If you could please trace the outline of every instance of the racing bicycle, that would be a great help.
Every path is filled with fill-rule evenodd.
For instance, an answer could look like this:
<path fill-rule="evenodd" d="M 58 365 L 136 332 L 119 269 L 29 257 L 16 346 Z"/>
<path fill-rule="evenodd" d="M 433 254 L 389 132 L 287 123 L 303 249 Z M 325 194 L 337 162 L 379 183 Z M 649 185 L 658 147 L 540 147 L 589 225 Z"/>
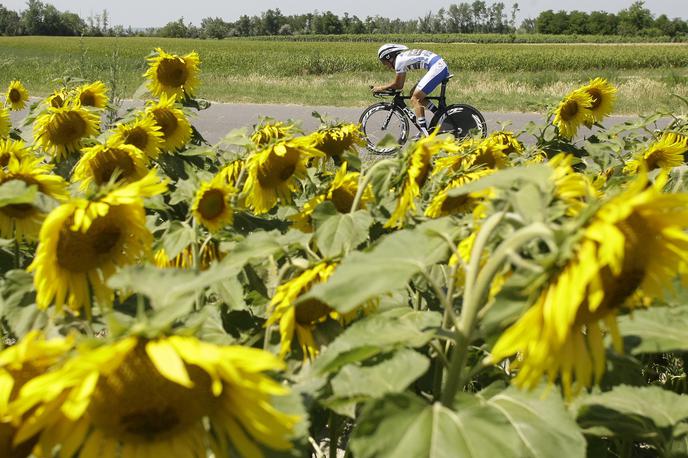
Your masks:
<path fill-rule="evenodd" d="M 411 123 L 417 127 L 415 111 L 404 102 L 412 97 L 406 96 L 398 89 L 374 93 L 374 96 L 380 98 L 393 97 L 392 101 L 380 102 L 374 104 L 365 109 L 359 120 L 369 150 L 379 154 L 392 154 L 402 147 L 408 139 Z M 473 133 L 483 137 L 487 136 L 487 126 L 483 115 L 474 107 L 464 104 L 455 104 L 447 105 L 445 95 L 447 85 L 453 74 L 441 82 L 441 91 L 439 96 L 427 96 L 426 100 L 437 100 L 437 110 L 428 126 L 428 131 L 433 132 L 439 125 L 439 133 L 451 133 L 457 138 L 461 138 Z M 396 144 L 381 141 L 390 136 Z"/>

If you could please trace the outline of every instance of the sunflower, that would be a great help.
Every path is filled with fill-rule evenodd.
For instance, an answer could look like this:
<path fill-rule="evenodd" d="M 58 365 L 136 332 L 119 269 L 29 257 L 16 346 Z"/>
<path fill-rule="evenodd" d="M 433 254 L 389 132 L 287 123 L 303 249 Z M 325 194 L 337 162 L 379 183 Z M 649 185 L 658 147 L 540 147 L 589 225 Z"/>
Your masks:
<path fill-rule="evenodd" d="M 297 277 L 284 283 L 278 287 L 270 303 L 270 316 L 265 326 L 271 326 L 279 321 L 280 337 L 280 355 L 283 359 L 290 351 L 295 332 L 303 354 L 304 359 L 313 359 L 319 353 L 319 346 L 316 342 L 313 333 L 315 327 L 329 319 L 342 320 L 342 316 L 327 305 L 315 299 L 298 302 L 299 298 L 311 289 L 313 285 L 324 282 L 332 275 L 337 265 L 324 262 L 306 270 Z"/>
<path fill-rule="evenodd" d="M 44 104 L 48 107 L 58 108 L 62 108 L 65 104 L 67 102 L 68 96 L 64 89 L 54 90 L 54 92 L 44 100 Z"/>
<path fill-rule="evenodd" d="M 111 139 L 104 144 L 100 143 L 82 150 L 83 154 L 75 166 L 72 177 L 72 182 L 81 182 L 80 187 L 82 191 L 88 190 L 91 185 L 101 186 L 112 182 L 122 184 L 136 182 L 148 174 L 148 159 L 137 147 L 117 142 Z"/>
<path fill-rule="evenodd" d="M 104 83 L 100 81 L 97 81 L 92 83 L 83 85 L 76 88 L 75 94 L 75 98 L 79 101 L 80 105 L 90 107 L 102 109 L 107 107 L 109 100 L 107 93 L 107 88 Z"/>
<path fill-rule="evenodd" d="M 33 157 L 31 150 L 26 146 L 24 142 L 20 140 L 16 141 L 11 139 L 0 140 L 0 167 L 6 167 L 12 158 L 19 160 L 26 158 Z"/>
<path fill-rule="evenodd" d="M 596 196 L 597 192 L 589 178 L 583 174 L 575 172 L 572 166 L 575 159 L 574 155 L 561 153 L 549 160 L 548 165 L 553 169 L 554 191 L 555 196 L 566 204 L 568 216 L 572 216 L 576 215 L 586 206 L 590 199 Z"/>
<path fill-rule="evenodd" d="M 365 146 L 366 142 L 363 138 L 360 125 L 349 123 L 331 127 L 323 128 L 314 133 L 316 140 L 315 147 L 326 154 L 328 158 L 333 158 L 339 164 L 341 156 L 344 152 L 348 151 L 356 153 L 356 146 Z"/>
<path fill-rule="evenodd" d="M 193 96 L 195 90 L 199 82 L 198 78 L 200 59 L 198 54 L 194 51 L 184 56 L 180 56 L 173 54 L 169 54 L 160 48 L 156 48 L 156 55 L 148 59 L 149 63 L 149 67 L 144 76 L 149 79 L 148 88 L 154 96 Z"/>
<path fill-rule="evenodd" d="M 327 201 L 331 201 L 339 213 L 349 213 L 351 209 L 358 190 L 360 173 L 347 171 L 348 164 L 344 162 L 335 175 L 334 179 L 325 192 L 314 197 L 307 202 L 299 213 L 289 218 L 294 222 L 294 227 L 304 232 L 312 232 L 311 216 L 317 206 L 323 202 Z M 361 196 L 358 208 L 365 208 L 366 204 L 374 199 L 372 189 L 369 185 Z"/>
<path fill-rule="evenodd" d="M 525 150 L 523 144 L 514 136 L 512 132 L 504 131 L 496 131 L 491 134 L 488 138 L 492 141 L 497 145 L 505 146 L 505 148 L 501 150 L 503 154 L 508 155 L 513 153 L 518 155 L 523 154 L 524 150 Z"/>
<path fill-rule="evenodd" d="M 163 134 L 153 117 L 139 116 L 134 121 L 124 124 L 119 124 L 114 128 L 114 132 L 111 138 L 113 142 L 120 142 L 125 144 L 134 146 L 140 150 L 150 159 L 156 159 L 160 153 L 160 149 L 163 143 Z"/>
<path fill-rule="evenodd" d="M 11 110 L 16 111 L 22 110 L 25 106 L 29 98 L 29 93 L 20 81 L 13 80 L 10 84 L 7 91 L 6 96 L 6 104 L 9 104 Z"/>
<path fill-rule="evenodd" d="M 417 141 L 409 151 L 406 161 L 407 167 L 401 187 L 399 199 L 395 210 L 384 227 L 391 228 L 402 228 L 407 215 L 416 210 L 415 200 L 420 194 L 420 190 L 431 173 L 433 156 L 442 151 L 449 153 L 457 153 L 461 148 L 449 137 L 437 137 L 436 131 L 428 136 Z"/>
<path fill-rule="evenodd" d="M 290 138 L 301 131 L 292 123 L 288 125 L 281 121 L 277 121 L 270 119 L 266 119 L 256 126 L 251 136 L 251 141 L 258 147 L 263 147 L 274 141 Z"/>
<path fill-rule="evenodd" d="M 146 114 L 152 117 L 162 133 L 163 144 L 159 148 L 164 151 L 173 151 L 183 147 L 190 141 L 192 134 L 192 129 L 190 124 L 183 111 L 177 107 L 175 103 L 176 99 L 174 95 L 169 97 L 163 94 L 157 103 L 150 103 L 146 110 Z"/>
<path fill-rule="evenodd" d="M 472 212 L 478 208 L 482 208 L 481 203 L 492 195 L 492 191 L 486 190 L 475 192 L 454 197 L 448 195 L 449 191 L 460 187 L 477 180 L 494 172 L 494 170 L 488 169 L 480 170 L 466 173 L 454 179 L 443 189 L 438 192 L 432 200 L 426 210 L 425 215 L 430 218 L 437 218 L 453 214 L 467 213 Z M 476 215 L 478 220 L 481 215 Z"/>
<path fill-rule="evenodd" d="M 617 89 L 606 80 L 606 79 L 598 77 L 590 81 L 588 85 L 582 87 L 580 90 L 590 95 L 592 101 L 590 111 L 591 122 L 594 123 L 600 122 L 613 111 L 613 107 L 616 97 Z"/>
<path fill-rule="evenodd" d="M 630 299 L 635 295 L 661 298 L 678 274 L 685 275 L 688 261 L 688 235 L 684 232 L 688 224 L 688 194 L 665 194 L 660 191 L 667 180 L 663 178 L 651 185 L 643 173 L 628 189 L 599 208 L 585 229 L 571 257 L 551 279 L 531 308 L 499 338 L 492 351 L 492 361 L 496 362 L 519 353 L 518 373 L 514 379 L 516 385 L 530 389 L 537 387 L 545 375 L 551 383 L 560 377 L 566 397 L 571 397 L 582 389 L 600 381 L 606 366 L 602 322 L 611 335 L 615 350 L 622 352 L 623 346 L 615 318 L 623 307 L 631 308 L 637 305 Z"/>
<path fill-rule="evenodd" d="M 9 113 L 6 108 L 0 106 L 0 139 L 8 138 L 10 133 L 11 127 L 11 121 Z"/>
<path fill-rule="evenodd" d="M 166 185 L 160 182 L 155 173 L 151 172 L 141 180 L 113 190 L 97 200 L 73 199 L 54 209 L 46 218 L 40 231 L 39 243 L 34 260 L 27 270 L 34 272 L 34 283 L 37 294 L 36 302 L 39 308 L 44 309 L 54 303 L 60 313 L 65 302 L 72 313 L 79 314 L 83 308 L 88 317 L 91 313 L 91 291 L 100 305 L 110 305 L 114 293 L 105 284 L 117 267 L 137 263 L 148 255 L 152 241 L 152 235 L 146 225 L 146 217 L 143 205 L 143 198 L 159 194 L 166 190 Z"/>
<path fill-rule="evenodd" d="M 36 434 L 40 434 L 39 447 L 44 456 L 52 456 L 53 449 L 60 447 L 60 456 L 72 456 L 80 449 L 80 456 L 96 456 L 128 458 L 169 456 L 205 457 L 208 445 L 217 456 L 263 457 L 260 446 L 275 450 L 288 450 L 293 447 L 289 439 L 299 418 L 276 409 L 271 399 L 289 394 L 288 388 L 269 377 L 265 372 L 284 370 L 284 364 L 274 356 L 262 350 L 238 346 L 220 346 L 200 341 L 193 337 L 181 336 L 160 337 L 152 339 L 130 336 L 115 342 L 91 348 L 83 347 L 58 370 L 33 379 L 22 388 L 14 410 L 28 417 L 20 426 L 15 439 L 18 443 Z"/>
<path fill-rule="evenodd" d="M 191 209 L 194 219 L 212 232 L 216 232 L 233 222 L 233 209 L 231 205 L 231 198 L 236 192 L 235 188 L 228 184 L 223 176 L 216 176 L 212 181 L 201 183 L 201 187 L 197 191 Z"/>
<path fill-rule="evenodd" d="M 650 146 L 647 150 L 637 157 L 629 161 L 624 168 L 624 172 L 631 174 L 636 174 L 642 165 L 648 171 L 659 169 L 668 170 L 674 167 L 681 166 L 684 162 L 684 155 L 688 150 L 688 137 L 683 135 L 671 132 L 663 133 L 661 138 Z"/>
<path fill-rule="evenodd" d="M 15 157 L 10 158 L 4 170 L 0 169 L 0 184 L 16 181 L 22 181 L 28 186 L 36 186 L 37 191 L 48 197 L 60 201 L 68 199 L 67 184 L 63 178 L 52 173 L 52 166 L 41 164 L 38 159 L 26 156 L 19 159 Z M 7 239 L 26 240 L 34 241 L 37 237 L 42 224 L 46 216 L 44 210 L 30 203 L 17 203 L 0 206 L 0 236 Z"/>
<path fill-rule="evenodd" d="M 246 164 L 243 159 L 238 159 L 231 162 L 222 168 L 217 174 L 218 179 L 231 186 L 236 188 L 239 184 L 239 180 L 241 175 L 244 170 Z"/>
<path fill-rule="evenodd" d="M 297 180 L 305 177 L 308 160 L 315 157 L 322 157 L 323 153 L 313 147 L 312 140 L 306 137 L 299 137 L 294 139 L 284 140 L 269 145 L 263 149 L 252 154 L 247 161 L 247 178 L 243 188 L 246 205 L 257 214 L 267 213 L 279 200 L 288 203 L 292 202 L 292 192 L 297 189 Z"/>
<path fill-rule="evenodd" d="M 160 268 L 173 268 L 188 269 L 192 268 L 194 264 L 193 255 L 193 247 L 190 245 L 181 250 L 180 252 L 170 259 L 168 255 L 164 249 L 160 249 L 155 252 L 154 259 L 155 265 Z M 223 258 L 223 254 L 219 251 L 217 242 L 212 239 L 200 246 L 199 254 L 200 258 L 200 270 L 207 270 L 212 263 Z"/>
<path fill-rule="evenodd" d="M 29 438 L 18 445 L 13 445 L 13 439 L 17 429 L 13 422 L 10 404 L 15 401 L 20 390 L 29 380 L 42 374 L 61 361 L 72 348 L 74 343 L 74 336 L 46 340 L 41 330 L 32 330 L 14 345 L 0 351 L 0 456 L 13 458 L 28 457 L 37 440 L 36 436 Z M 21 419 L 15 417 L 15 422 Z"/>
<path fill-rule="evenodd" d="M 34 143 L 42 148 L 57 160 L 64 159 L 70 154 L 79 150 L 83 139 L 98 135 L 100 119 L 96 114 L 82 107 L 68 104 L 60 108 L 49 107 L 43 114 L 39 115 L 34 124 Z"/>
<path fill-rule="evenodd" d="M 591 109 L 593 102 L 593 98 L 588 92 L 578 89 L 568 94 L 559 104 L 554 111 L 555 117 L 553 123 L 558 129 L 561 136 L 570 139 L 575 135 L 580 125 L 591 119 L 592 114 Z"/>

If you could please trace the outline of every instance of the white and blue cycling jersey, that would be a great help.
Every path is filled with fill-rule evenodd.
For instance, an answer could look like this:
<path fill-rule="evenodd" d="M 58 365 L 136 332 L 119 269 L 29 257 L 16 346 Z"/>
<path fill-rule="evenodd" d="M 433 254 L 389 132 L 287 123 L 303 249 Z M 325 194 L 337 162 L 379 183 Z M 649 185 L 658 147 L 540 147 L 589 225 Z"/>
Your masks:
<path fill-rule="evenodd" d="M 419 82 L 416 89 L 421 91 L 426 95 L 430 93 L 445 79 L 449 77 L 449 71 L 446 62 L 438 55 L 430 51 L 417 49 L 405 51 L 398 54 L 395 60 L 395 70 L 397 74 L 405 73 L 409 70 L 427 69 L 427 72 Z"/>

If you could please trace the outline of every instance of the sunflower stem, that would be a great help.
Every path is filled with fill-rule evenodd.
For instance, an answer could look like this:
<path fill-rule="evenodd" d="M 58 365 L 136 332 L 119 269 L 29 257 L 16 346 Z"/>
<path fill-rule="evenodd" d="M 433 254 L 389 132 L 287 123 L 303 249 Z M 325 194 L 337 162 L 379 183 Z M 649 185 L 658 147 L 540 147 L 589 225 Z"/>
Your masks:
<path fill-rule="evenodd" d="M 379 168 L 385 167 L 391 165 L 395 163 L 393 159 L 381 160 L 383 161 L 378 162 L 369 169 L 365 175 L 362 172 L 359 178 L 359 183 L 355 197 L 351 208 L 350 213 L 355 213 L 358 208 L 361 199 L 373 176 L 373 172 Z"/>
<path fill-rule="evenodd" d="M 490 234 L 497 226 L 503 214 L 496 214 L 494 220 L 486 222 L 476 239 L 471 256 L 462 311 L 459 323 L 456 330 L 456 346 L 451 356 L 451 360 L 446 383 L 442 392 L 441 401 L 444 406 L 451 407 L 456 394 L 462 385 L 462 376 L 468 357 L 468 348 L 477 322 L 476 318 L 484 303 L 489 292 L 492 280 L 499 270 L 508 259 L 510 254 L 531 241 L 538 238 L 552 241 L 553 237 L 552 231 L 542 223 L 534 223 L 515 232 L 507 239 L 499 245 L 482 269 L 478 269 L 481 256 L 484 246 Z"/>
<path fill-rule="evenodd" d="M 192 227 L 194 234 L 194 238 L 192 246 L 193 264 L 193 269 L 196 273 L 200 272 L 201 261 L 200 258 L 200 247 L 198 241 L 199 234 L 198 225 L 196 218 L 192 218 Z M 203 292 L 200 292 L 197 296 L 194 305 L 194 311 L 198 311 L 202 308 L 203 304 Z"/>
<path fill-rule="evenodd" d="M 340 422 L 337 414 L 330 412 L 329 431 L 329 452 L 328 454 L 329 458 L 337 458 L 337 451 L 338 437 Z"/>
<path fill-rule="evenodd" d="M 21 269 L 22 260 L 21 258 L 20 243 L 15 234 L 14 244 L 14 248 L 15 268 L 17 269 Z"/>

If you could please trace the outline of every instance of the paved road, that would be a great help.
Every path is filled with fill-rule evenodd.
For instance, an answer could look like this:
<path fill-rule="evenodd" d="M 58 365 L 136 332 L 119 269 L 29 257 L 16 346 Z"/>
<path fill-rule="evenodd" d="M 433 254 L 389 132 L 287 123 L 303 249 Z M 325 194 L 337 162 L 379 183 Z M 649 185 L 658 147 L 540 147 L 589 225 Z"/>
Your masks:
<path fill-rule="evenodd" d="M 306 131 L 313 130 L 319 126 L 319 121 L 311 115 L 315 111 L 321 114 L 344 121 L 357 122 L 361 113 L 365 107 L 339 107 L 284 105 L 260 104 L 236 104 L 214 103 L 206 110 L 198 112 L 192 122 L 196 127 L 211 144 L 215 143 L 231 130 L 243 127 L 250 127 L 258 122 L 264 115 L 280 120 L 292 119 L 301 121 L 302 128 Z M 544 115 L 537 113 L 484 112 L 489 131 L 499 130 L 499 123 L 511 123 L 509 130 L 518 131 L 531 121 L 539 123 L 544 121 Z M 635 117 L 623 116 L 613 116 L 606 126 L 635 119 Z M 25 116 L 26 111 L 11 113 L 12 121 L 16 123 Z M 126 106 L 136 105 L 136 102 L 127 102 Z"/>

